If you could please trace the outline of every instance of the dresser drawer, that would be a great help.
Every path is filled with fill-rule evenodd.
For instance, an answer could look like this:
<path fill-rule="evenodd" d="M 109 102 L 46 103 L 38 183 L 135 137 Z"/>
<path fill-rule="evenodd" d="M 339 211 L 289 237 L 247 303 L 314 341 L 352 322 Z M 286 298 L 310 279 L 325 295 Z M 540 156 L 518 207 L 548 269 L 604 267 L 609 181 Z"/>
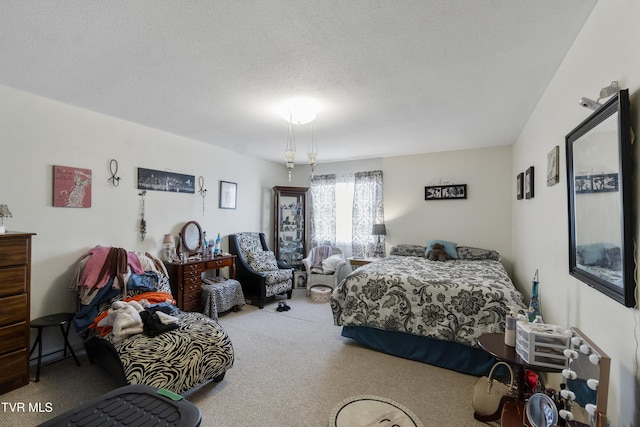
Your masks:
<path fill-rule="evenodd" d="M 203 280 L 199 277 L 197 278 L 186 280 L 184 280 L 183 287 L 183 292 L 184 294 L 196 292 L 201 290 L 201 280 Z"/>
<path fill-rule="evenodd" d="M 28 369 L 28 356 L 27 349 L 23 349 L 15 352 L 0 356 L 0 382 L 3 384 L 12 382 L 13 379 L 23 377 L 26 381 L 24 384 L 28 383 L 28 378 L 29 374 Z M 0 386 L 0 390 L 5 387 Z"/>
<path fill-rule="evenodd" d="M 8 353 L 15 350 L 26 349 L 27 345 L 28 330 L 26 322 L 23 322 L 18 324 L 2 327 L 0 327 L 0 354 Z"/>
<path fill-rule="evenodd" d="M 0 299 L 0 326 L 16 323 L 25 322 L 29 319 L 26 318 L 29 312 L 27 304 L 28 298 L 26 294 L 8 297 Z"/>
<path fill-rule="evenodd" d="M 216 259 L 212 260 L 207 263 L 207 267 L 210 269 L 216 269 L 221 268 L 233 266 L 232 265 L 234 261 L 233 258 L 222 258 L 220 259 Z"/>
<path fill-rule="evenodd" d="M 199 263 L 186 264 L 183 271 L 185 276 L 190 275 L 196 275 L 201 274 L 204 270 L 205 272 L 206 264 L 203 262 L 197 262 Z"/>
<path fill-rule="evenodd" d="M 26 292 L 27 274 L 27 265 L 12 267 L 0 268 L 0 297 L 21 294 Z"/>
<path fill-rule="evenodd" d="M 11 238 L 0 239 L 0 266 L 18 265 L 27 264 L 29 252 L 29 243 L 27 239 L 19 238 L 21 239 Z"/>
<path fill-rule="evenodd" d="M 201 312 L 201 293 L 198 293 L 186 295 L 184 297 L 182 305 L 182 310 L 189 312 Z"/>

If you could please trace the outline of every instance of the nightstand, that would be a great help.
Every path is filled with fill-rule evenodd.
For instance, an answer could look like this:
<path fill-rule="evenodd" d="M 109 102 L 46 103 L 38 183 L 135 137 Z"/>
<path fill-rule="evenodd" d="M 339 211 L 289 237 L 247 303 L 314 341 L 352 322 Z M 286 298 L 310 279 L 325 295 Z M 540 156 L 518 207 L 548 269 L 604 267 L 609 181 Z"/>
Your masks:
<path fill-rule="evenodd" d="M 347 259 L 350 264 L 352 268 L 352 270 L 354 270 L 359 267 L 370 263 L 379 259 L 381 258 L 364 258 L 352 257 L 348 257 Z"/>

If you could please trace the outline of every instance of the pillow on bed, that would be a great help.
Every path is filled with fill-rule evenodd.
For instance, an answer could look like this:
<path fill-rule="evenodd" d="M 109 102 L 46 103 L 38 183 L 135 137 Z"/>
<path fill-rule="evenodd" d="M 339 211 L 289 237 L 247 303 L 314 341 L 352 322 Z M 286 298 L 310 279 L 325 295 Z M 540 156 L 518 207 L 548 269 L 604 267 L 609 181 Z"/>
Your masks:
<path fill-rule="evenodd" d="M 426 253 L 425 250 L 425 246 L 418 245 L 404 244 L 399 244 L 401 245 L 396 245 L 391 248 L 390 255 L 405 256 L 409 256 L 424 257 Z"/>
<path fill-rule="evenodd" d="M 501 257 L 497 251 L 486 249 L 470 247 L 462 246 L 457 246 L 457 252 L 459 259 L 464 260 L 482 260 L 486 259 L 500 261 Z"/>
<path fill-rule="evenodd" d="M 427 256 L 431 250 L 433 244 L 440 244 L 444 246 L 444 249 L 451 259 L 458 259 L 458 255 L 456 249 L 457 245 L 456 243 L 442 240 L 430 240 L 427 245 L 426 249 L 423 256 Z"/>
<path fill-rule="evenodd" d="M 271 251 L 261 251 L 257 252 L 250 252 L 248 255 L 248 261 L 253 270 L 257 272 L 261 272 L 278 270 L 278 266 L 277 261 L 273 252 Z"/>

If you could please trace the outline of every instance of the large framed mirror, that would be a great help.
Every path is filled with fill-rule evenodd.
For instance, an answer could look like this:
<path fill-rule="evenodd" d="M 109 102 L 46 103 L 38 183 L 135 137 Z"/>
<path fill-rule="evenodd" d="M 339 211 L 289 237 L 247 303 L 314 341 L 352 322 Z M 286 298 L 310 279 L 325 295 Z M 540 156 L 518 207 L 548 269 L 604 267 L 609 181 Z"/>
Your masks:
<path fill-rule="evenodd" d="M 632 146 L 629 116 L 629 101 L 628 90 L 621 90 L 593 113 L 566 136 L 569 233 L 569 273 L 580 280 L 628 307 L 635 306 L 635 282 L 633 250 L 633 231 L 631 191 L 632 163 Z"/>
<path fill-rule="evenodd" d="M 183 253 L 187 256 L 192 256 L 201 253 L 203 248 L 203 234 L 202 229 L 199 223 L 195 221 L 188 221 L 183 227 L 179 235 L 180 245 L 179 254 Z"/>

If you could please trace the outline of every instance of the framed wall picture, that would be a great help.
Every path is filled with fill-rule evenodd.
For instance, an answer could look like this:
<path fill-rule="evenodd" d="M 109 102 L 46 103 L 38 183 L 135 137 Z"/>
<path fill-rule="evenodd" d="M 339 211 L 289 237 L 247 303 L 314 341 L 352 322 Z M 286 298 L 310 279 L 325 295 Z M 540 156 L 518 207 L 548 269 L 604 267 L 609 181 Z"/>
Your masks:
<path fill-rule="evenodd" d="M 232 182 L 220 181 L 219 196 L 219 208 L 224 209 L 236 209 L 237 193 L 237 184 Z"/>
<path fill-rule="evenodd" d="M 548 154 L 547 159 L 547 186 L 553 186 L 559 182 L 559 146 L 555 146 Z"/>
<path fill-rule="evenodd" d="M 516 184 L 517 200 L 520 200 L 524 198 L 524 173 L 519 173 L 517 176 Z"/>
<path fill-rule="evenodd" d="M 461 184 L 459 185 L 449 185 L 427 186 L 425 188 L 425 200 L 435 200 L 458 199 L 467 199 L 467 184 Z"/>
<path fill-rule="evenodd" d="M 165 171 L 155 170 L 142 168 L 138 168 L 138 189 L 193 194 L 195 193 L 195 176 L 176 173 Z"/>
<path fill-rule="evenodd" d="M 534 197 L 534 167 L 532 166 L 526 170 L 525 174 L 524 187 L 525 197 L 526 199 L 530 199 Z"/>
<path fill-rule="evenodd" d="M 89 169 L 55 165 L 53 167 L 53 207 L 60 207 L 87 208 L 91 207 L 92 179 L 92 171 Z"/>

